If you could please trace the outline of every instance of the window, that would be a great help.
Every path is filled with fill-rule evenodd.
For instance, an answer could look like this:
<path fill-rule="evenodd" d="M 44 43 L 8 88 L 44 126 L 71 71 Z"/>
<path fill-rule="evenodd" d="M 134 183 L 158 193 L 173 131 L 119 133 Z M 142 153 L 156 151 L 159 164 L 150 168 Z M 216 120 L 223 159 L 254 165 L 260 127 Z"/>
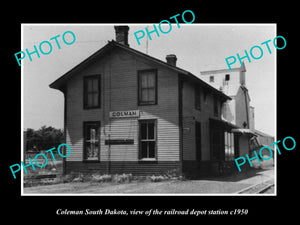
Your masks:
<path fill-rule="evenodd" d="M 209 82 L 214 82 L 214 76 L 210 76 L 209 78 Z"/>
<path fill-rule="evenodd" d="M 214 110 L 213 108 L 214 112 L 214 116 L 218 116 L 218 99 L 215 95 L 214 97 L 214 101 L 213 104 Z"/>
<path fill-rule="evenodd" d="M 230 79 L 230 74 L 226 74 L 225 77 L 225 81 L 229 81 Z"/>
<path fill-rule="evenodd" d="M 139 158 L 142 159 L 156 159 L 156 121 L 154 120 L 141 120 L 139 126 L 140 141 L 139 145 L 140 149 L 139 150 Z"/>
<path fill-rule="evenodd" d="M 84 153 L 84 157 L 83 155 L 84 160 L 89 161 L 89 160 L 98 161 L 100 160 L 100 122 L 84 122 L 83 126 L 84 128 Z"/>
<path fill-rule="evenodd" d="M 196 85 L 195 86 L 195 107 L 197 110 L 201 110 L 201 98 L 200 87 Z"/>
<path fill-rule="evenodd" d="M 239 136 L 235 134 L 233 135 L 234 141 L 234 158 L 240 157 L 239 142 Z"/>
<path fill-rule="evenodd" d="M 157 70 L 153 70 L 146 70 L 138 71 L 138 97 L 138 104 L 141 105 L 152 105 L 157 104 Z"/>
<path fill-rule="evenodd" d="M 225 161 L 233 161 L 235 157 L 234 146 L 234 135 L 233 133 L 225 132 L 224 135 L 225 152 Z"/>
<path fill-rule="evenodd" d="M 91 76 L 88 76 L 84 77 L 84 109 L 97 108 L 101 107 L 100 106 L 100 75 L 95 75 Z"/>

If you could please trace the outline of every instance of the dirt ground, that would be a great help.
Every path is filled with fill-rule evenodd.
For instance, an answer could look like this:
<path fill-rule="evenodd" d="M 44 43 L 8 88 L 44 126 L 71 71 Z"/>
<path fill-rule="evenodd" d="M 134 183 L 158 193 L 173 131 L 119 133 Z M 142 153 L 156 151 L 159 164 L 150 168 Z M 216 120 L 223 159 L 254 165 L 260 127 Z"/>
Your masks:
<path fill-rule="evenodd" d="M 250 172 L 231 176 L 218 178 L 219 177 L 195 180 L 169 180 L 160 182 L 140 181 L 133 181 L 129 183 L 125 183 L 119 184 L 110 182 L 106 183 L 88 182 L 75 182 L 47 185 L 23 188 L 23 194 L 67 194 L 115 194 L 119 195 L 126 194 L 225 194 L 223 193 L 233 194 L 246 187 L 274 178 L 274 167 L 267 168 L 258 170 L 254 170 Z"/>

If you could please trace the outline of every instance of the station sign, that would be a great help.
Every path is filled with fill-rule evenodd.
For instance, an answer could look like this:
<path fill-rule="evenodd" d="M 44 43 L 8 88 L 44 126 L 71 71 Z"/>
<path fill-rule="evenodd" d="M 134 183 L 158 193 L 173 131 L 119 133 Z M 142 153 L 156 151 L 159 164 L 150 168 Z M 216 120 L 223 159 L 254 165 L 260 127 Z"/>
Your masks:
<path fill-rule="evenodd" d="M 112 111 L 109 113 L 109 117 L 112 118 L 125 118 L 140 117 L 140 111 L 138 110 L 130 110 L 128 111 Z"/>

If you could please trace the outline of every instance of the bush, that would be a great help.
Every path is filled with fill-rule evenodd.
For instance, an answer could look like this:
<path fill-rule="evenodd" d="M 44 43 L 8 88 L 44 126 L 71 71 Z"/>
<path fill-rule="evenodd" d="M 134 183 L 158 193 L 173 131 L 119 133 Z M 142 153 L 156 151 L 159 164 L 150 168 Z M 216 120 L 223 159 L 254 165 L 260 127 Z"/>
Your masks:
<path fill-rule="evenodd" d="M 120 183 L 131 182 L 133 178 L 132 174 L 126 174 L 122 173 L 124 174 L 120 175 L 117 174 L 113 176 L 113 181 L 117 183 Z"/>
<path fill-rule="evenodd" d="M 84 180 L 84 175 L 81 173 L 77 174 L 79 175 L 73 177 L 73 180 L 71 177 L 72 181 L 73 182 L 83 182 Z"/>
<path fill-rule="evenodd" d="M 98 174 L 94 174 L 90 177 L 92 177 L 91 181 L 98 182 L 110 182 L 112 180 L 112 176 L 107 174 L 102 175 Z"/>
<path fill-rule="evenodd" d="M 172 179 L 173 180 L 185 180 L 185 177 L 181 175 L 178 169 L 173 169 L 168 171 L 164 174 L 162 175 L 153 175 L 150 177 L 147 178 L 152 182 L 159 182 L 168 180 Z"/>
<path fill-rule="evenodd" d="M 173 179 L 180 180 L 184 180 L 185 178 L 179 174 L 178 170 L 174 169 L 176 170 L 172 170 L 168 171 L 164 174 L 148 176 L 134 176 L 131 174 L 102 174 L 98 172 L 90 173 L 89 174 L 77 173 L 72 172 L 72 173 L 62 176 L 57 177 L 53 183 L 59 183 L 80 182 L 94 182 L 105 183 L 109 182 L 118 183 L 129 183 L 133 180 L 139 181 L 143 181 L 147 180 L 153 182 L 160 182 Z M 44 182 L 47 183 L 51 184 L 53 182 L 48 181 Z"/>
<path fill-rule="evenodd" d="M 91 177 L 91 181 L 96 182 L 112 182 L 119 183 L 130 182 L 134 179 L 133 178 L 132 174 L 116 174 L 112 175 L 108 174 L 92 174 Z"/>
<path fill-rule="evenodd" d="M 173 178 L 177 178 L 181 176 L 179 169 L 171 169 L 173 170 L 168 170 L 165 175 L 170 178 L 172 179 Z"/>
<path fill-rule="evenodd" d="M 158 182 L 166 180 L 170 179 L 166 176 L 158 175 L 159 176 L 152 175 L 150 178 L 151 182 Z"/>

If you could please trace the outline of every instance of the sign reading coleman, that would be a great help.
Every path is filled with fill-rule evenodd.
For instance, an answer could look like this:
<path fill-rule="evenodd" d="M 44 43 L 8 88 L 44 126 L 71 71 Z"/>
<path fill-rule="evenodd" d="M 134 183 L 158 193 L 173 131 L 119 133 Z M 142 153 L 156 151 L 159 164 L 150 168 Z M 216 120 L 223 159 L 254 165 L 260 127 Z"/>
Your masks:
<path fill-rule="evenodd" d="M 127 111 L 113 111 L 109 113 L 109 117 L 112 118 L 124 118 L 139 117 L 140 115 L 140 111 L 138 110 L 131 110 Z"/>

